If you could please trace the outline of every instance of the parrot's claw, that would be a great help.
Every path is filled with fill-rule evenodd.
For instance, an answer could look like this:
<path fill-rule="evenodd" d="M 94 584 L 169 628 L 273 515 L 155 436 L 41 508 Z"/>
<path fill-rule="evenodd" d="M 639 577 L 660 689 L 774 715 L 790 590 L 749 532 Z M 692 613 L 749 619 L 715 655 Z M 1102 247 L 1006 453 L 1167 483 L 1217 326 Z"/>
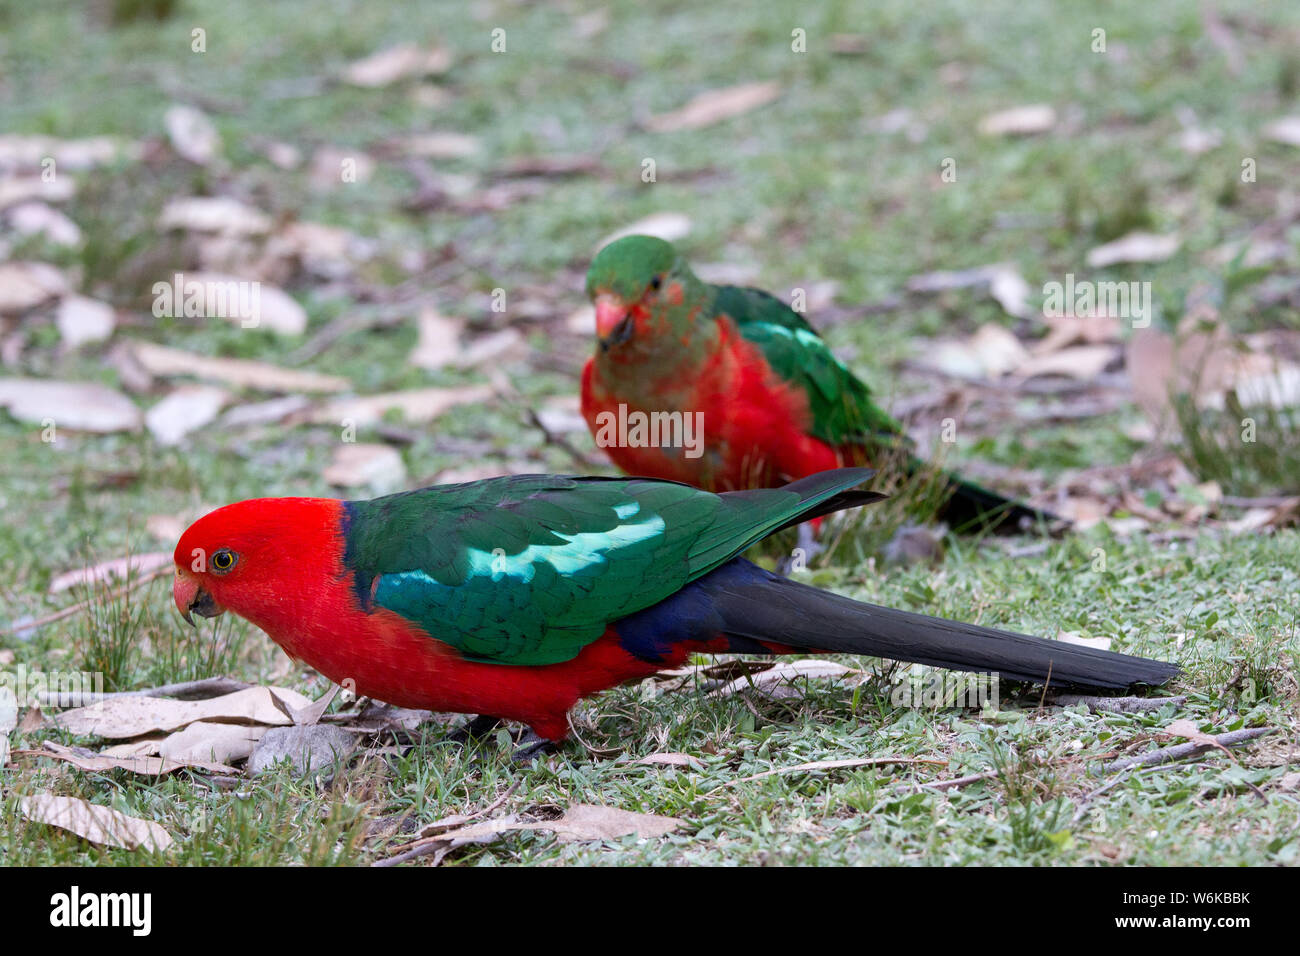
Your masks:
<path fill-rule="evenodd" d="M 502 724 L 502 719 L 485 714 L 476 716 L 454 731 L 446 735 L 445 742 L 463 745 L 468 745 L 487 736 Z"/>
<path fill-rule="evenodd" d="M 516 741 L 520 745 L 513 753 L 511 759 L 514 764 L 531 764 L 537 757 L 552 754 L 558 751 L 558 746 L 555 742 L 540 736 L 530 729 Z"/>

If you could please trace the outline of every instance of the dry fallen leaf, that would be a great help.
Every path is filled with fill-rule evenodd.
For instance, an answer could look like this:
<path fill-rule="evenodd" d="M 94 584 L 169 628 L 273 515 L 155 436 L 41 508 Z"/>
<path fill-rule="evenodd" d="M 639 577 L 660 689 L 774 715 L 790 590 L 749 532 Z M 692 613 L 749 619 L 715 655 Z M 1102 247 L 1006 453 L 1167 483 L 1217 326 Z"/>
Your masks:
<path fill-rule="evenodd" d="M 1120 354 L 1120 347 L 1111 345 L 1081 345 L 1030 357 L 1013 371 L 1013 378 L 1023 380 L 1037 376 L 1059 375 L 1085 381 L 1097 378 Z"/>
<path fill-rule="evenodd" d="M 225 412 L 219 421 L 219 426 L 223 428 L 238 428 L 274 424 L 281 422 L 290 416 L 304 411 L 312 403 L 303 395 L 290 395 L 283 397 L 239 405 L 232 408 Z"/>
<path fill-rule="evenodd" d="M 618 839 L 632 835 L 642 840 L 658 838 L 671 832 L 681 826 L 681 820 L 673 817 L 629 811 L 605 806 L 580 804 L 569 808 L 559 820 L 530 825 L 531 829 L 550 829 L 555 831 L 561 842 L 575 842 Z"/>
<path fill-rule="evenodd" d="M 184 197 L 168 201 L 159 216 L 158 225 L 160 229 L 178 229 L 188 231 L 236 236 L 258 236 L 268 233 L 272 224 L 270 217 L 258 209 L 229 197 Z"/>
<path fill-rule="evenodd" d="M 10 415 L 18 420 L 40 424 L 51 423 L 55 428 L 102 433 L 136 430 L 143 420 L 140 411 L 128 397 L 105 386 L 96 384 L 19 378 L 0 379 L 0 407 L 7 408 Z"/>
<path fill-rule="evenodd" d="M 16 729 L 19 734 L 28 734 L 44 728 L 48 723 L 39 706 L 33 705 L 25 711 Z"/>
<path fill-rule="evenodd" d="M 1269 528 L 1280 528 L 1292 526 L 1300 522 L 1300 497 L 1289 497 L 1277 505 L 1269 507 L 1259 507 L 1247 509 L 1241 518 L 1226 523 L 1227 528 L 1235 533 L 1251 532 Z"/>
<path fill-rule="evenodd" d="M 152 733 L 174 731 L 199 721 L 286 726 L 292 723 L 289 708 L 301 708 L 311 704 L 310 700 L 297 692 L 283 688 L 259 686 L 204 700 L 188 701 L 140 696 L 112 697 L 84 707 L 66 711 L 52 718 L 54 723 L 74 734 L 117 739 L 128 739 Z"/>
<path fill-rule="evenodd" d="M 1051 511 L 1070 522 L 1075 529 L 1082 531 L 1094 526 L 1103 520 L 1110 514 L 1111 508 L 1107 502 L 1093 496 L 1072 495 L 1066 498 L 1053 502 Z"/>
<path fill-rule="evenodd" d="M 80 171 L 108 164 L 119 158 L 136 159 L 143 153 L 141 144 L 106 136 L 92 137 L 74 140 L 64 140 L 49 136 L 10 134 L 0 136 L 0 169 L 41 169 L 45 158 L 53 158 L 57 169 Z"/>
<path fill-rule="evenodd" d="M 1016 107 L 990 114 L 981 119 L 979 125 L 980 132 L 986 135 L 995 135 L 1016 136 L 1038 134 L 1049 130 L 1056 124 L 1056 112 L 1049 104 L 1033 104 Z"/>
<path fill-rule="evenodd" d="M 781 96 L 781 85 L 774 81 L 743 84 L 704 92 L 698 95 L 678 110 L 654 116 L 646 121 L 646 128 L 654 132 L 666 132 L 704 128 L 751 111 L 771 102 Z"/>
<path fill-rule="evenodd" d="M 53 266 L 37 262 L 0 262 L 0 315 L 15 315 L 70 293 L 70 286 L 63 273 Z"/>
<path fill-rule="evenodd" d="M 970 338 L 963 341 L 943 341 L 928 344 L 924 362 L 951 375 L 969 379 L 997 378 L 1024 365 L 1031 357 L 1015 335 L 1002 326 L 992 323 L 985 323 Z"/>
<path fill-rule="evenodd" d="M 129 576 L 137 578 L 158 568 L 171 565 L 173 557 L 171 552 L 148 552 L 113 559 L 57 575 L 50 582 L 49 593 L 56 594 L 74 587 L 96 584 L 106 584 L 125 579 Z"/>
<path fill-rule="evenodd" d="M 308 371 L 288 369 L 260 362 L 248 360 L 210 357 L 141 341 L 133 341 L 131 345 L 132 355 L 147 372 L 160 377 L 193 376 L 201 379 L 222 382 L 229 385 L 274 392 L 337 392 L 346 390 L 352 386 L 346 379 Z"/>
<path fill-rule="evenodd" d="M 1075 343 L 1098 344 L 1120 341 L 1121 321 L 1116 317 L 1105 314 L 1076 316 L 1072 314 L 1054 315 L 1043 316 L 1043 321 L 1048 327 L 1048 334 L 1033 344 L 1030 350 L 1035 356 L 1058 351 Z"/>
<path fill-rule="evenodd" d="M 688 235 L 692 226 L 691 219 L 684 214 L 673 212 L 661 212 L 652 214 L 604 237 L 596 247 L 597 251 L 617 239 L 630 235 L 647 235 L 656 237 L 669 242 L 674 242 Z"/>
<path fill-rule="evenodd" d="M 174 842 L 166 830 L 156 823 L 129 816 L 105 806 L 92 804 L 77 798 L 41 794 L 20 798 L 19 811 L 29 820 L 67 830 L 93 843 L 133 850 L 140 847 L 159 852 L 166 850 Z"/>
<path fill-rule="evenodd" d="M 182 294 L 187 298 L 201 290 L 205 300 L 214 300 L 222 304 L 215 312 L 216 316 L 248 328 L 263 328 L 282 335 L 296 336 L 304 333 L 309 319 L 304 308 L 283 290 L 267 282 L 245 280 L 237 276 L 213 272 L 183 273 Z"/>
<path fill-rule="evenodd" d="M 75 195 L 76 183 L 69 177 L 58 177 L 50 181 L 38 175 L 7 178 L 0 178 L 0 210 L 5 210 L 32 202 L 43 203 L 54 203 L 66 201 Z"/>
<path fill-rule="evenodd" d="M 117 769 L 148 776 L 162 776 L 183 768 L 192 768 L 214 773 L 231 774 L 238 773 L 237 769 L 224 763 L 204 762 L 153 756 L 115 756 L 103 754 L 88 754 L 52 741 L 45 741 L 45 751 L 24 751 L 25 754 L 53 757 L 87 771 L 100 772 Z"/>
<path fill-rule="evenodd" d="M 1235 393 L 1238 400 L 1244 408 L 1267 407 L 1277 409 L 1300 407 L 1300 365 L 1261 354 L 1236 355 L 1231 365 L 1231 381 L 1228 388 Z M 1226 400 L 1223 394 L 1206 395 L 1202 407 L 1223 408 Z"/>
<path fill-rule="evenodd" d="M 76 247 L 81 244 L 82 236 L 80 228 L 69 218 L 61 212 L 41 202 L 28 202 L 9 209 L 6 215 L 10 229 L 17 235 L 26 237 L 40 236 L 50 244 L 67 247 Z"/>
<path fill-rule="evenodd" d="M 315 275 L 327 278 L 338 278 L 351 272 L 354 261 L 368 259 L 372 254 L 372 244 L 343 228 L 312 222 L 298 221 L 285 224 L 274 236 L 267 247 L 276 255 L 296 258 L 305 270 Z"/>
<path fill-rule="evenodd" d="M 1031 288 L 1014 265 L 1007 263 L 993 263 L 988 265 L 961 270 L 932 272 L 913 276 L 907 282 L 907 291 L 925 294 L 943 292 L 955 289 L 987 287 L 990 295 L 1009 314 L 1019 319 L 1028 315 L 1031 309 L 1030 302 Z"/>
<path fill-rule="evenodd" d="M 1103 268 L 1111 265 L 1125 263 L 1152 263 L 1166 261 L 1177 252 L 1181 244 L 1180 238 L 1173 234 L 1161 235 L 1143 232 L 1133 232 L 1113 241 L 1091 249 L 1085 259 L 1091 268 Z"/>
<path fill-rule="evenodd" d="M 149 409 L 145 416 L 145 425 L 159 445 L 166 447 L 179 445 L 187 435 L 213 422 L 231 396 L 224 389 L 206 385 L 188 385 L 179 387 Z"/>
<path fill-rule="evenodd" d="M 567 331 L 576 335 L 587 336 L 594 335 L 596 331 L 594 305 L 583 305 L 574 310 L 565 318 L 564 325 Z M 704 281 L 716 281 L 707 279 Z"/>
<path fill-rule="evenodd" d="M 1109 650 L 1112 642 L 1112 638 L 1104 637 L 1084 637 L 1074 632 L 1060 631 L 1057 635 L 1057 640 L 1064 643 L 1104 650 Z"/>
<path fill-rule="evenodd" d="M 115 310 L 108 304 L 80 296 L 69 295 L 60 302 L 56 315 L 56 322 L 63 344 L 71 350 L 84 344 L 102 341 L 112 336 L 116 323 Z"/>
<path fill-rule="evenodd" d="M 406 469 L 400 453 L 388 445 L 373 443 L 343 443 L 336 448 L 330 463 L 322 472 L 322 476 L 329 484 L 344 488 L 369 488 L 377 494 L 390 493 L 401 488 L 406 479 Z"/>
<path fill-rule="evenodd" d="M 430 388 L 386 393 L 335 400 L 306 412 L 306 419 L 312 423 L 338 425 L 346 421 L 361 426 L 381 421 L 384 415 L 391 410 L 399 411 L 405 421 L 412 424 L 430 423 L 447 410 L 461 404 L 483 402 L 489 400 L 494 394 L 490 386 L 469 386 L 460 388 Z"/>
<path fill-rule="evenodd" d="M 160 758 L 166 761 L 189 765 L 208 763 L 225 765 L 247 759 L 269 727 L 200 720 L 193 723 L 157 742 L 156 747 Z"/>
<path fill-rule="evenodd" d="M 1014 267 L 1007 266 L 996 270 L 990 280 L 990 294 L 1009 315 L 1018 318 L 1023 318 L 1029 314 L 1031 289 L 1028 283 Z"/>
<path fill-rule="evenodd" d="M 1263 132 L 1266 138 L 1282 144 L 1300 147 L 1300 115 L 1281 117 L 1265 126 Z"/>
<path fill-rule="evenodd" d="M 418 341 L 410 357 L 412 365 L 434 371 L 455 362 L 461 353 L 460 337 L 464 328 L 464 321 L 443 315 L 431 306 L 425 306 L 418 317 Z"/>
<path fill-rule="evenodd" d="M 178 154 L 196 165 L 206 166 L 214 160 L 221 149 L 221 140 L 211 120 L 200 110 L 191 106 L 178 104 L 169 108 L 164 117 L 164 124 L 170 141 Z"/>
<path fill-rule="evenodd" d="M 343 71 L 343 79 L 353 85 L 369 88 L 377 88 L 387 86 L 400 80 L 442 74 L 448 71 L 453 63 L 450 51 L 441 47 L 430 49 L 422 48 L 414 44 L 403 44 L 384 49 L 349 64 Z"/>
<path fill-rule="evenodd" d="M 798 678 L 838 677 L 854 672 L 849 668 L 832 661 L 817 659 L 801 659 L 790 662 L 782 662 L 762 671 L 735 679 L 711 692 L 715 696 L 727 696 L 744 692 L 752 688 L 763 689 L 790 682 Z"/>
<path fill-rule="evenodd" d="M 1236 759 L 1231 750 L 1222 744 L 1212 735 L 1201 731 L 1194 721 L 1187 719 L 1180 719 L 1172 722 L 1164 728 L 1163 733 L 1174 736 L 1182 737 L 1194 743 L 1219 749 L 1234 759 Z"/>
<path fill-rule="evenodd" d="M 635 762 L 641 765 L 657 765 L 679 767 L 700 767 L 699 761 L 690 755 L 683 753 L 666 752 L 648 755 Z"/>

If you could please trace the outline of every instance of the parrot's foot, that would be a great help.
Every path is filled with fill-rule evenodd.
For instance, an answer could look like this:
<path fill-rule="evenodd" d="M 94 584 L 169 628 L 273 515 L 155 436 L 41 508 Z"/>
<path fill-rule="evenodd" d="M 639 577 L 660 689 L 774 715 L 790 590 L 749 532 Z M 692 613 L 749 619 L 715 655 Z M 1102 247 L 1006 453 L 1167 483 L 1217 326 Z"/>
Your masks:
<path fill-rule="evenodd" d="M 503 723 L 501 719 L 490 715 L 478 715 L 456 730 L 447 735 L 445 741 L 465 746 L 486 737 Z"/>
<path fill-rule="evenodd" d="M 789 577 L 794 573 L 806 570 L 813 559 L 822 553 L 825 549 L 817 540 L 811 524 L 806 522 L 797 526 L 797 541 L 795 550 L 789 555 L 781 559 L 777 565 L 777 571 L 784 576 Z"/>
<path fill-rule="evenodd" d="M 534 731 L 530 729 L 516 741 L 519 745 L 512 755 L 511 759 L 514 764 L 531 764 L 537 757 L 556 753 L 559 748 L 556 742 L 540 736 Z"/>

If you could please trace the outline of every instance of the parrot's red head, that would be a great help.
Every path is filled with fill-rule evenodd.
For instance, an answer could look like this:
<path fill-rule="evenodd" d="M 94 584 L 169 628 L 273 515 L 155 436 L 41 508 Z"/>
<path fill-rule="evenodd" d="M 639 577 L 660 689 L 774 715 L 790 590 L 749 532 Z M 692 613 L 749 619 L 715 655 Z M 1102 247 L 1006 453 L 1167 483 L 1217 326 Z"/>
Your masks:
<path fill-rule="evenodd" d="M 671 324 L 679 320 L 686 322 L 705 289 L 670 243 L 652 236 L 632 235 L 615 240 L 601 249 L 590 266 L 586 281 L 586 293 L 595 306 L 597 335 L 602 351 L 614 350 L 652 334 L 664 335 L 671 332 Z"/>
<path fill-rule="evenodd" d="M 214 618 L 228 609 L 266 629 L 281 622 L 323 575 L 340 567 L 344 546 L 340 532 L 341 501 L 330 499 L 306 498 L 265 498 L 248 500 L 225 506 L 197 520 L 183 533 L 174 552 L 175 574 L 172 593 L 179 612 L 193 625 L 192 614 Z"/>

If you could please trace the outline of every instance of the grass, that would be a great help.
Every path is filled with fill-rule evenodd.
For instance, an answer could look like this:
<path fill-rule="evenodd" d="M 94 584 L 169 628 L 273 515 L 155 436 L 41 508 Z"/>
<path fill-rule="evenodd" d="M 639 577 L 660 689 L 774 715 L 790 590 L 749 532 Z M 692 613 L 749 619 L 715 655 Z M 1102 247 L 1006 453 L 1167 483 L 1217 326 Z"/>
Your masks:
<path fill-rule="evenodd" d="M 599 237 L 653 211 L 686 211 L 693 224 L 681 247 L 698 262 L 752 264 L 774 292 L 833 278 L 842 304 L 885 300 L 916 273 L 1014 261 L 1033 287 L 1080 269 L 1087 250 L 1132 228 L 1179 231 L 1184 245 L 1168 263 L 1112 268 L 1105 278 L 1152 282 L 1160 323 L 1171 328 L 1200 289 L 1219 288 L 1234 331 L 1294 325 L 1294 314 L 1255 295 L 1294 270 L 1296 226 L 1276 213 L 1300 166 L 1295 149 L 1260 139 L 1260 127 L 1294 108 L 1300 17 L 1280 5 L 1218 4 L 1247 53 L 1237 75 L 1204 34 L 1197 5 L 1162 3 L 1102 7 L 833 2 L 791 17 L 780 4 L 695 7 L 617 2 L 600 37 L 579 38 L 570 11 L 554 5 L 425 5 L 398 13 L 370 3 L 187 3 L 171 19 L 106 26 L 70 1 L 0 9 L 0 130 L 61 136 L 160 137 L 167 102 L 199 101 L 223 135 L 228 169 L 218 175 L 169 157 L 78 176 L 79 195 L 65 207 L 87 236 L 77 253 L 25 242 L 13 254 L 56 262 L 123 311 L 121 336 L 292 365 L 295 346 L 264 331 L 149 317 L 149 286 L 187 261 L 188 250 L 152 225 L 169 197 L 210 193 L 242 195 L 273 214 L 341 225 L 375 243 L 355 285 L 383 289 L 414 281 L 418 299 L 490 329 L 489 292 L 499 286 L 543 317 L 517 317 L 535 352 L 506 369 L 530 403 L 571 394 L 588 342 L 554 328 L 581 301 L 580 275 Z M 886 677 L 798 681 L 796 695 L 711 697 L 694 688 L 654 695 L 624 687 L 583 704 L 574 720 L 584 740 L 617 756 L 592 755 L 576 745 L 526 770 L 510 764 L 508 741 L 458 747 L 429 725 L 405 755 L 369 754 L 324 785 L 278 771 L 223 792 L 184 772 L 156 781 L 29 760 L 5 771 L 0 846 L 8 864 L 129 864 L 143 857 L 24 823 L 13 810 L 23 792 L 71 794 L 161 822 L 178 840 L 168 863 L 360 864 L 386 853 L 403 826 L 485 807 L 519 781 L 503 812 L 590 802 L 681 817 L 683 829 L 661 841 L 563 845 L 539 831 L 455 851 L 447 863 L 1154 864 L 1295 864 L 1300 847 L 1296 794 L 1277 787 L 1296 761 L 1298 534 L 1119 537 L 1099 526 L 1024 557 L 992 540 L 948 539 L 938 563 L 888 565 L 878 557 L 889 519 L 853 530 L 811 581 L 866 600 L 1051 636 L 1062 630 L 1114 639 L 1113 649 L 1179 660 L 1184 708 L 1102 716 L 1010 695 L 996 714 L 891 706 Z M 59 605 L 44 593 L 53 576 L 85 561 L 172 546 L 143 530 L 150 515 L 195 515 L 230 500 L 263 495 L 336 493 L 320 478 L 338 439 L 332 427 L 195 432 L 180 449 L 157 448 L 146 436 L 64 434 L 51 446 L 32 428 L 0 414 L 0 625 L 41 616 Z M 120 604 L 92 601 L 91 613 L 0 641 L 27 668 L 101 670 L 114 686 L 146 686 L 221 673 L 321 693 L 322 678 L 293 669 L 261 633 L 234 619 L 190 632 L 157 581 Z M 549 180 L 542 194 L 491 213 L 403 210 L 413 184 L 397 166 L 381 163 L 369 183 L 323 192 L 262 158 L 264 141 L 360 150 L 398 134 L 435 129 L 476 134 L 481 154 L 435 165 L 486 184 L 508 160 L 539 153 L 595 154 L 604 174 Z M 830 342 L 889 404 L 918 386 L 896 370 L 930 338 L 1009 320 L 983 296 L 959 290 L 827 330 Z M 1058 477 L 1077 468 L 1126 462 L 1140 447 L 1124 434 L 1139 414 L 1131 407 L 1091 421 L 963 431 L 946 464 L 986 460 Z M 505 406 L 458 407 L 401 449 L 412 481 L 482 461 L 564 472 L 574 465 Z M 302 366 L 351 378 L 361 392 L 478 381 L 476 371 L 410 368 L 413 321 L 356 332 Z M 1267 724 L 1283 731 L 1239 753 L 1134 773 L 1091 802 L 1103 753 L 1166 743 L 1158 729 L 1183 716 L 1216 731 Z M 430 38 L 457 54 L 437 108 L 406 86 L 370 92 L 315 80 L 390 43 Z M 775 78 L 785 90 L 776 104 L 704 131 L 650 134 L 637 123 L 713 86 Z M 52 327 L 29 322 L 19 373 L 121 385 L 101 350 L 61 351 Z M 1292 256 L 1259 275 L 1212 263 L 1208 253 L 1263 223 L 1292 244 Z M 975 135 L 979 115 L 1030 101 L 1054 104 L 1063 129 L 1043 138 L 1000 139 Z M 849 769 L 737 779 L 806 761 L 884 755 L 947 759 L 947 767 Z M 308 310 L 312 329 L 367 307 L 349 286 L 289 285 Z M 1194 157 L 1177 147 L 1179 105 L 1224 134 L 1220 146 Z M 467 271 L 428 285 L 402 259 L 452 245 Z M 926 130 L 923 140 L 882 131 L 874 119 L 902 106 Z M 1288 491 L 1262 462 L 1232 484 L 1249 494 Z M 871 41 L 861 57 L 828 54 L 829 35 L 862 31 Z M 943 793 L 914 784 L 992 770 L 992 779 Z M 14 748 L 91 742 L 44 730 L 14 737 Z M 641 756 L 667 751 L 691 754 L 691 768 L 638 765 Z M 208 53 L 189 52 L 191 25 L 207 29 Z M 1239 182 L 1241 157 L 1258 159 L 1258 182 Z M 494 26 L 508 30 L 508 54 L 487 49 Z M 808 30 L 809 53 L 790 52 L 793 27 Z M 957 183 L 939 183 L 942 158 L 957 159 Z M 1088 49 L 1094 27 L 1107 29 L 1108 54 Z M 639 182 L 644 157 L 657 159 L 658 183 Z"/>

